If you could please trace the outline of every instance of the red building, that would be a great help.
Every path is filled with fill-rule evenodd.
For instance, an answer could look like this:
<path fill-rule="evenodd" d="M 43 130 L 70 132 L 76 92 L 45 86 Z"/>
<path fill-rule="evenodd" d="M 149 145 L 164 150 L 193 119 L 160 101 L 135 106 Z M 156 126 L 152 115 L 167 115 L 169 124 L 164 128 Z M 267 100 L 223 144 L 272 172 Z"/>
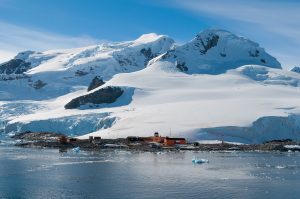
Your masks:
<path fill-rule="evenodd" d="M 160 143 L 166 146 L 182 145 L 187 144 L 187 142 L 185 138 L 176 138 L 164 137 L 160 136 L 158 132 L 156 132 L 155 131 L 154 136 L 148 137 L 143 138 L 144 141 L 147 142 L 153 142 Z"/>
<path fill-rule="evenodd" d="M 164 145 L 168 146 L 181 145 L 187 144 L 186 139 L 184 138 L 175 138 L 165 137 L 164 141 Z"/>

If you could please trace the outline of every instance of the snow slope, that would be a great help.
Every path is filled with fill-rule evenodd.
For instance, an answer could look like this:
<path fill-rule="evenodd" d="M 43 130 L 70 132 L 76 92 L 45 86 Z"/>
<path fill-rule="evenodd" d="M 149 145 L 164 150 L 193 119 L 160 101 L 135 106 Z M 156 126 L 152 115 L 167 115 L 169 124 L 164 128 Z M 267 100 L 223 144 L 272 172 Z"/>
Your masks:
<path fill-rule="evenodd" d="M 255 143 L 273 139 L 289 138 L 300 140 L 300 91 L 299 86 L 300 74 L 290 71 L 283 70 L 277 60 L 268 54 L 256 43 L 223 30 L 207 30 L 197 35 L 191 42 L 180 46 L 174 46 L 173 40 L 165 36 L 145 35 L 132 42 L 113 43 L 104 57 L 105 51 L 103 47 L 98 51 L 93 47 L 60 51 L 48 51 L 47 54 L 57 54 L 57 56 L 33 66 L 25 74 L 33 78 L 37 77 L 51 85 L 58 81 L 57 87 L 52 87 L 46 90 L 47 86 L 25 96 L 23 90 L 18 96 L 15 92 L 1 86 L 0 92 L 7 92 L 5 100 L 0 101 L 0 119 L 3 131 L 7 133 L 28 131 L 51 131 L 86 137 L 90 134 L 108 138 L 125 137 L 131 135 L 148 136 L 157 131 L 164 135 L 183 136 L 192 140 L 209 139 L 213 140 L 222 139 L 229 141 L 249 143 Z M 64 109 L 64 105 L 75 98 L 108 86 L 122 87 L 124 93 L 116 102 L 109 104 L 93 105 L 78 109 Z M 86 89 L 88 83 L 96 75 L 101 75 L 107 82 L 103 85 L 87 93 Z M 99 63 L 99 68 L 95 67 L 95 73 L 77 77 L 73 72 L 77 70 L 86 71 L 92 64 Z M 123 62 L 117 63 L 118 55 L 122 54 L 122 60 L 130 59 L 126 66 L 127 71 L 121 70 Z M 24 87 L 11 81 L 25 81 L 17 80 L 5 81 L 16 90 Z M 62 80 L 63 74 L 73 74 L 67 84 Z M 66 88 L 64 92 L 59 91 L 61 85 Z M 67 56 L 75 52 L 73 59 Z M 107 67 L 106 63 L 116 63 Z M 24 61 L 28 61 L 25 55 Z"/>
<path fill-rule="evenodd" d="M 31 65 L 25 73 L 17 74 L 6 74 L 5 71 L 1 74 L 1 64 L 0 67 L 0 100 L 44 100 L 60 96 L 75 91 L 85 89 L 96 75 L 100 75 L 103 80 L 106 81 L 116 74 L 137 71 L 145 68 L 149 60 L 156 56 L 169 50 L 175 42 L 167 36 L 152 34 L 146 34 L 133 41 L 113 43 L 104 43 L 99 45 L 73 49 L 59 50 L 52 50 L 44 52 L 39 52 L 27 51 L 18 54 L 15 58 Z M 35 86 L 39 80 L 45 85 L 37 89 Z"/>

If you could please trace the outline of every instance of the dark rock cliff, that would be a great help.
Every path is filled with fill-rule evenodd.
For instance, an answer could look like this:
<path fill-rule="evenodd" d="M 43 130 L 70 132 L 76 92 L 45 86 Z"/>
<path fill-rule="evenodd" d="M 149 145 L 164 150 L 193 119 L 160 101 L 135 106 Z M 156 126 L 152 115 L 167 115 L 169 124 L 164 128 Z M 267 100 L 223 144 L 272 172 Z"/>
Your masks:
<path fill-rule="evenodd" d="M 97 77 L 94 77 L 87 90 L 90 91 L 105 84 L 105 83 L 99 76 L 95 76 Z"/>
<path fill-rule="evenodd" d="M 121 88 L 117 87 L 112 87 L 108 86 L 108 87 L 103 88 L 96 91 L 92 93 L 85 95 L 81 96 L 71 100 L 70 102 L 65 105 L 65 109 L 73 109 L 78 108 L 83 105 L 94 104 L 112 103 L 116 101 L 123 93 L 123 91 Z"/>

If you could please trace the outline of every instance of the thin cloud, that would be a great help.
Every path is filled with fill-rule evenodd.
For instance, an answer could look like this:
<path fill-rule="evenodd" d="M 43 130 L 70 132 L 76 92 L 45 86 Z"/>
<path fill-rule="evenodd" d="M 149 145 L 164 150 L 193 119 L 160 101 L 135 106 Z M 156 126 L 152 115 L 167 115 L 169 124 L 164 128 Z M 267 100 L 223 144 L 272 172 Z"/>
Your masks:
<path fill-rule="evenodd" d="M 103 41 L 92 38 L 88 36 L 80 36 L 76 37 L 57 34 L 44 31 L 35 30 L 28 28 L 18 26 L 2 22 L 0 22 L 0 61 L 2 62 L 12 58 L 12 54 L 16 54 L 16 53 L 21 51 L 28 50 L 42 51 L 51 49 L 68 48 L 81 47 L 89 45 L 96 44 Z"/>
<path fill-rule="evenodd" d="M 286 3 L 289 1 L 282 1 L 282 3 L 271 1 L 259 1 L 255 0 L 250 2 L 244 1 L 229 0 L 225 2 L 219 0 L 210 2 L 202 0 L 194 1 L 195 0 L 185 1 L 180 1 L 176 0 L 177 4 L 187 9 L 192 10 L 201 14 L 205 13 L 213 15 L 217 17 L 224 17 L 233 20 L 253 24 L 259 25 L 265 28 L 276 32 L 282 35 L 285 35 L 289 37 L 297 38 L 300 32 L 300 23 L 299 25 L 300 12 L 299 11 L 300 3 L 296 2 L 290 3 Z"/>
<path fill-rule="evenodd" d="M 0 63 L 2 63 L 14 57 L 16 53 L 14 52 L 9 51 L 5 50 L 0 50 Z"/>

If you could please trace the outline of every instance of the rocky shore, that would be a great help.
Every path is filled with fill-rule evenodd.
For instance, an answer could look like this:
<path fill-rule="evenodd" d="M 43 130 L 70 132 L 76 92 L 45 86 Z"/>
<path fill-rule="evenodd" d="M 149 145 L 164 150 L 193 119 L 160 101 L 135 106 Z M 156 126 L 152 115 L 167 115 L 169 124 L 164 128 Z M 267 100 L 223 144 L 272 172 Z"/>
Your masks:
<path fill-rule="evenodd" d="M 62 150 L 72 149 L 78 147 L 82 150 L 90 151 L 94 151 L 104 149 L 118 149 L 142 151 L 152 151 L 175 150 L 182 150 L 205 151 L 279 151 L 283 152 L 292 151 L 300 151 L 299 143 L 288 139 L 284 140 L 275 140 L 267 142 L 260 144 L 232 144 L 226 143 L 212 144 L 188 143 L 185 145 L 177 145 L 173 147 L 167 146 L 157 143 L 149 142 L 138 140 L 133 141 L 125 138 L 113 139 L 105 139 L 91 140 L 87 139 L 83 140 L 79 139 L 66 137 L 62 134 L 43 132 L 35 133 L 37 132 L 25 132 L 12 137 L 16 142 L 15 146 L 24 147 L 56 148 Z"/>

